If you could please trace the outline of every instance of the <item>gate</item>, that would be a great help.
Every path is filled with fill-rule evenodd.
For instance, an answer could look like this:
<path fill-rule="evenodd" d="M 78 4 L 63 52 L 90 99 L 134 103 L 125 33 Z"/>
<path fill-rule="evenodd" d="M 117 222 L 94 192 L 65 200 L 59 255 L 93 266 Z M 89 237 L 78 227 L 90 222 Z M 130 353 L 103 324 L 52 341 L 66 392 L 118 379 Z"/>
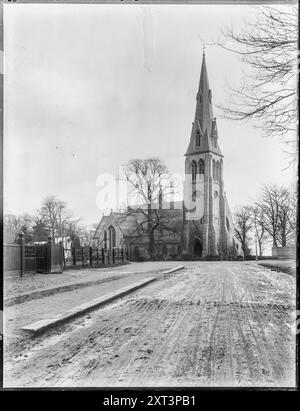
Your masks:
<path fill-rule="evenodd" d="M 25 245 L 25 272 L 27 273 L 36 272 L 36 248 L 35 246 Z"/>
<path fill-rule="evenodd" d="M 51 266 L 50 271 L 53 272 L 61 272 L 63 268 L 63 249 L 61 244 L 54 244 L 56 245 L 52 245 L 51 254 Z"/>
<path fill-rule="evenodd" d="M 46 272 L 47 264 L 46 265 L 47 253 L 47 247 L 44 245 L 36 245 L 36 272 L 41 273 L 42 273 Z"/>
<path fill-rule="evenodd" d="M 51 241 L 46 244 L 38 245 L 24 245 L 24 273 L 47 273 L 62 272 L 63 268 L 63 248 L 61 244 L 53 244 Z"/>

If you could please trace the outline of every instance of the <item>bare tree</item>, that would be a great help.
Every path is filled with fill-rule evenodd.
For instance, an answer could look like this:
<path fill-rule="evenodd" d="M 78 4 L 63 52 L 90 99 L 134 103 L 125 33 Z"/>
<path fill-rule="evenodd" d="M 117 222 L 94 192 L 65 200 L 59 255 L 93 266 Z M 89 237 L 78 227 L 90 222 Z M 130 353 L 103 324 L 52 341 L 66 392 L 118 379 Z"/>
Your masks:
<path fill-rule="evenodd" d="M 13 243 L 17 241 L 18 235 L 22 232 L 25 236 L 25 241 L 27 242 L 31 240 L 30 231 L 32 221 L 32 217 L 28 213 L 24 213 L 26 214 L 19 215 L 8 214 L 4 216 L 4 241 L 7 243 Z"/>
<path fill-rule="evenodd" d="M 32 217 L 32 223 L 33 237 L 34 241 L 39 241 L 37 242 L 46 241 L 50 233 L 49 231 L 49 227 L 48 222 L 41 210 L 42 209 L 37 209 Z"/>
<path fill-rule="evenodd" d="M 148 241 L 148 250 L 150 258 L 153 259 L 155 251 L 155 242 L 157 231 L 167 230 L 169 232 L 176 232 L 176 223 L 170 218 L 170 214 L 166 210 L 162 210 L 160 206 L 164 196 L 171 193 L 169 174 L 167 168 L 163 162 L 156 158 L 150 158 L 148 159 L 138 159 L 132 160 L 126 165 L 125 176 L 128 185 L 129 193 L 129 199 L 132 204 L 127 209 L 124 220 L 129 216 L 137 215 L 138 225 L 136 231 L 137 236 L 147 235 Z"/>
<path fill-rule="evenodd" d="M 276 185 L 264 185 L 257 205 L 261 210 L 264 216 L 263 221 L 265 229 L 271 237 L 273 243 L 273 247 L 284 246 L 295 242 L 296 218 L 296 195 L 290 190 L 284 187 L 280 187 Z"/>
<path fill-rule="evenodd" d="M 250 255 L 250 239 L 249 235 L 251 231 L 253 226 L 252 217 L 252 210 L 250 206 L 243 206 L 235 211 L 234 216 L 234 228 L 235 234 L 237 238 L 240 242 L 245 256 Z"/>
<path fill-rule="evenodd" d="M 261 257 L 263 253 L 263 247 L 266 241 L 268 240 L 269 236 L 265 226 L 265 219 L 264 212 L 261 208 L 256 205 L 252 207 L 252 217 L 251 215 L 253 230 L 254 230 L 255 238 L 257 242 L 259 250 L 259 256 Z"/>
<path fill-rule="evenodd" d="M 63 240 L 71 220 L 72 215 L 68 210 L 65 202 L 60 200 L 54 195 L 48 195 L 42 202 L 42 206 L 40 210 L 40 214 L 42 219 L 47 222 L 47 223 L 50 228 L 50 232 L 53 239 L 60 238 Z"/>
<path fill-rule="evenodd" d="M 240 57 L 242 62 L 250 66 L 252 70 L 246 76 L 243 84 L 239 88 L 231 89 L 232 93 L 229 105 L 222 107 L 225 116 L 231 119 L 244 120 L 252 118 L 258 120 L 259 127 L 263 129 L 266 135 L 280 135 L 286 143 L 295 143 L 297 140 L 286 135 L 290 132 L 296 132 L 297 106 L 297 95 L 296 91 L 297 75 L 298 10 L 296 5 L 289 5 L 284 8 L 262 7 L 258 9 L 257 20 L 253 22 L 247 22 L 242 32 L 237 33 L 232 28 L 228 28 L 223 31 L 224 38 L 217 43 L 223 48 L 237 53 Z M 293 146 L 292 161 L 296 159 L 296 154 Z"/>
<path fill-rule="evenodd" d="M 64 235 L 69 237 L 73 242 L 77 237 L 79 240 L 81 245 L 89 245 L 92 241 L 91 230 L 79 221 L 81 220 L 79 219 L 70 219 L 65 222 L 64 229 Z"/>

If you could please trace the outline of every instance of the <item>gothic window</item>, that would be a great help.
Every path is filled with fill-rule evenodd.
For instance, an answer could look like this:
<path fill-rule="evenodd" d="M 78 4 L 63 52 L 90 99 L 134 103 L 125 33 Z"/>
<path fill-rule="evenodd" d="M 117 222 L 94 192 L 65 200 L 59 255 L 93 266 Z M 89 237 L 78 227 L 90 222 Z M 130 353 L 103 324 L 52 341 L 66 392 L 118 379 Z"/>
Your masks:
<path fill-rule="evenodd" d="M 192 183 L 195 183 L 196 181 L 197 168 L 197 164 L 196 161 L 193 160 L 192 163 Z"/>
<path fill-rule="evenodd" d="M 135 259 L 139 259 L 140 255 L 140 251 L 138 246 L 135 246 L 134 249 L 134 257 Z"/>
<path fill-rule="evenodd" d="M 199 130 L 197 130 L 196 133 L 196 145 L 198 148 L 201 144 L 201 136 Z"/>
<path fill-rule="evenodd" d="M 220 165 L 219 161 L 214 161 L 213 159 L 213 179 L 218 181 L 220 178 Z"/>
<path fill-rule="evenodd" d="M 113 226 L 110 226 L 108 230 L 109 232 L 109 249 L 112 250 L 115 246 L 116 248 L 116 232 Z"/>
<path fill-rule="evenodd" d="M 220 178 L 220 164 L 218 160 L 216 163 L 216 180 L 219 180 Z"/>
<path fill-rule="evenodd" d="M 106 253 L 107 249 L 107 233 L 108 232 L 104 231 L 104 250 Z"/>
<path fill-rule="evenodd" d="M 200 159 L 199 164 L 199 174 L 204 174 L 204 160 L 202 159 Z"/>
<path fill-rule="evenodd" d="M 212 94 L 210 89 L 209 88 L 208 94 L 209 102 L 211 103 L 212 98 Z"/>
<path fill-rule="evenodd" d="M 162 254 L 164 257 L 168 255 L 168 249 L 166 245 L 163 245 L 162 250 Z"/>
<path fill-rule="evenodd" d="M 226 226 L 228 232 L 230 230 L 230 226 L 228 218 L 226 216 Z"/>

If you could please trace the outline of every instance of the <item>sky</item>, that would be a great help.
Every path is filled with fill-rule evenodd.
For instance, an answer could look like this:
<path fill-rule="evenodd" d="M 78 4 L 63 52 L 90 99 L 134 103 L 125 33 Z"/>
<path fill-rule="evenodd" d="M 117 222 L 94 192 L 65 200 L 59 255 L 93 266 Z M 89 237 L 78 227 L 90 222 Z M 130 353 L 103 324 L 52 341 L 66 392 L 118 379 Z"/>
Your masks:
<path fill-rule="evenodd" d="M 165 162 L 171 173 L 184 174 L 184 156 L 189 142 L 202 60 L 203 41 L 209 43 L 217 40 L 224 26 L 232 26 L 238 30 L 243 27 L 244 21 L 255 18 L 257 7 L 229 5 L 124 5 L 4 4 L 4 212 L 16 214 L 31 213 L 40 206 L 43 198 L 51 193 L 66 202 L 70 210 L 86 224 L 98 223 L 104 210 L 99 209 L 99 183 L 103 174 L 117 176 L 119 167 L 133 158 L 158 157 Z M 214 114 L 217 118 L 219 143 L 224 156 L 224 177 L 225 189 L 231 209 L 255 200 L 262 184 L 272 183 L 289 185 L 295 181 L 296 169 L 291 167 L 287 169 L 287 157 L 278 138 L 263 137 L 252 121 L 245 124 L 221 118 L 221 113 L 217 106 L 226 104 L 229 98 L 227 85 L 238 86 L 248 68 L 240 63 L 237 56 L 216 46 L 206 46 L 206 60 L 210 86 L 212 90 Z"/>

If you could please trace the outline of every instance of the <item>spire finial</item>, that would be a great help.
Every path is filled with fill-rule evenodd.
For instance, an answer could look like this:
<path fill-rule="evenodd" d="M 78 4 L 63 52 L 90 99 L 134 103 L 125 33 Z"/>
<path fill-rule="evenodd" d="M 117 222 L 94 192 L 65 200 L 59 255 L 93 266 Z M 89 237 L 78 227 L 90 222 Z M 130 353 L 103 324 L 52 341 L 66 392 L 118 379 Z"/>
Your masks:
<path fill-rule="evenodd" d="M 206 45 L 204 41 L 203 44 L 203 56 L 205 56 Z"/>

